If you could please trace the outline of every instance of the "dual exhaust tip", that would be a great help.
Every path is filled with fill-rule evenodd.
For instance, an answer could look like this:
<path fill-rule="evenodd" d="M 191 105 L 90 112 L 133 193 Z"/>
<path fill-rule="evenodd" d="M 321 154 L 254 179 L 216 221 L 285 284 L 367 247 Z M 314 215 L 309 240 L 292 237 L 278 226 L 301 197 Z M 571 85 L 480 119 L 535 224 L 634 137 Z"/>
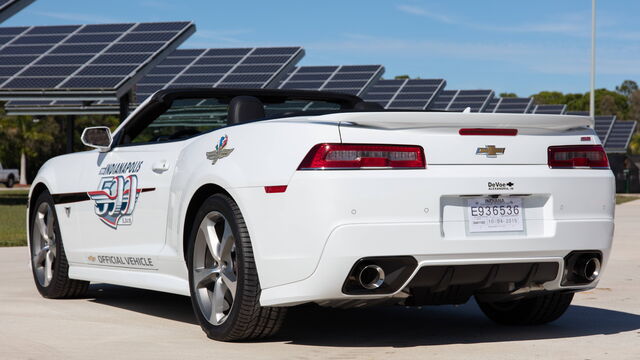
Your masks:
<path fill-rule="evenodd" d="M 378 288 L 384 283 L 385 277 L 385 273 L 383 269 L 379 266 L 374 264 L 370 264 L 363 267 L 357 272 L 357 276 L 358 284 L 363 288 L 369 290 L 373 290 Z"/>
<path fill-rule="evenodd" d="M 563 279 L 561 285 L 566 286 L 586 285 L 595 281 L 600 277 L 602 268 L 602 253 L 598 251 L 574 251 L 565 257 L 565 269 Z"/>
<path fill-rule="evenodd" d="M 578 260 L 574 269 L 574 274 L 581 278 L 591 282 L 595 280 L 599 277 L 601 268 L 601 263 L 598 257 L 589 257 L 585 256 Z"/>

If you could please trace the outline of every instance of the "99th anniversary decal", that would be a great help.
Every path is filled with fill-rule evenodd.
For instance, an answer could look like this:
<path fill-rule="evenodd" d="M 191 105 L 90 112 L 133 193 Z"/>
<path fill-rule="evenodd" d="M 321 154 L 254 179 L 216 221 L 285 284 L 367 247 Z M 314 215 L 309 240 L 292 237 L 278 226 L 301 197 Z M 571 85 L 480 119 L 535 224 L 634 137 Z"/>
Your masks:
<path fill-rule="evenodd" d="M 158 270 L 153 261 L 153 258 L 149 257 L 126 256 L 114 255 L 97 255 L 95 256 L 91 255 L 87 258 L 90 264 L 94 265 L 98 265 L 114 267 L 118 267 L 138 269 L 153 270 Z"/>

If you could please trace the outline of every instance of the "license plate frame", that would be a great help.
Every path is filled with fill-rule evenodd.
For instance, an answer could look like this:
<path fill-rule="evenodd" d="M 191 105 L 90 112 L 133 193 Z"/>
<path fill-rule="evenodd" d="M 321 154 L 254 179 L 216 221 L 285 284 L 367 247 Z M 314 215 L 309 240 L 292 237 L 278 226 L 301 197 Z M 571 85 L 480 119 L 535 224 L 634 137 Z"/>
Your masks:
<path fill-rule="evenodd" d="M 467 203 L 465 213 L 467 220 L 467 233 L 472 234 L 495 233 L 525 233 L 525 222 L 523 202 L 523 197 L 474 197 L 467 199 Z"/>

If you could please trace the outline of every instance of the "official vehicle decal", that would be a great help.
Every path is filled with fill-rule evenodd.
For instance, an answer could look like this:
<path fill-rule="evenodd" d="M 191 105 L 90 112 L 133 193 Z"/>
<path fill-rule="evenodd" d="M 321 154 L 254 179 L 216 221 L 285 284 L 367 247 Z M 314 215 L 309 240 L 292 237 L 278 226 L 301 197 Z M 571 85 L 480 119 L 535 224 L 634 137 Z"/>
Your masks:
<path fill-rule="evenodd" d="M 140 170 L 143 161 L 138 161 L 134 162 L 129 162 L 109 164 L 99 170 L 99 175 L 112 175 L 101 177 L 97 191 L 91 191 L 87 193 L 92 200 L 95 201 L 95 212 L 102 222 L 115 230 L 120 225 L 124 226 L 132 224 L 133 220 L 132 216 L 139 196 L 142 191 L 138 184 L 138 176 L 134 174 Z"/>
<path fill-rule="evenodd" d="M 235 148 L 225 148 L 228 143 L 228 135 L 223 135 L 219 140 L 215 147 L 215 150 L 206 153 L 207 159 L 212 161 L 212 166 L 220 159 L 229 156 L 234 149 Z"/>
<path fill-rule="evenodd" d="M 87 257 L 87 258 L 92 265 L 97 265 L 115 267 L 120 267 L 153 270 L 158 270 L 153 261 L 153 258 L 149 257 L 130 256 L 110 255 L 97 255 L 95 256 L 91 255 Z"/>
<path fill-rule="evenodd" d="M 498 154 L 499 155 L 503 155 L 505 152 L 505 148 L 498 148 L 494 145 L 486 145 L 486 147 L 478 147 L 476 151 L 476 155 L 486 155 L 487 158 L 496 158 Z"/>

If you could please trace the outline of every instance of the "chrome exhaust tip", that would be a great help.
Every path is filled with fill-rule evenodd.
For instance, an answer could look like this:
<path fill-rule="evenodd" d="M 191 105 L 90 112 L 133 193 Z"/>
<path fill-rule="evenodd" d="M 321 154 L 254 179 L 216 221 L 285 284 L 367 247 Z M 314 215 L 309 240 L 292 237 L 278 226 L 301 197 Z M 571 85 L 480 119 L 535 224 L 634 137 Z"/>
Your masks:
<path fill-rule="evenodd" d="M 384 283 L 385 277 L 385 272 L 380 266 L 371 264 L 364 267 L 359 271 L 358 276 L 358 281 L 360 285 L 364 288 L 369 290 L 373 290 L 378 288 Z"/>
<path fill-rule="evenodd" d="M 601 264 L 599 259 L 595 257 L 586 259 L 584 263 L 581 268 L 582 276 L 589 281 L 593 281 L 597 279 L 599 275 L 601 268 Z"/>

